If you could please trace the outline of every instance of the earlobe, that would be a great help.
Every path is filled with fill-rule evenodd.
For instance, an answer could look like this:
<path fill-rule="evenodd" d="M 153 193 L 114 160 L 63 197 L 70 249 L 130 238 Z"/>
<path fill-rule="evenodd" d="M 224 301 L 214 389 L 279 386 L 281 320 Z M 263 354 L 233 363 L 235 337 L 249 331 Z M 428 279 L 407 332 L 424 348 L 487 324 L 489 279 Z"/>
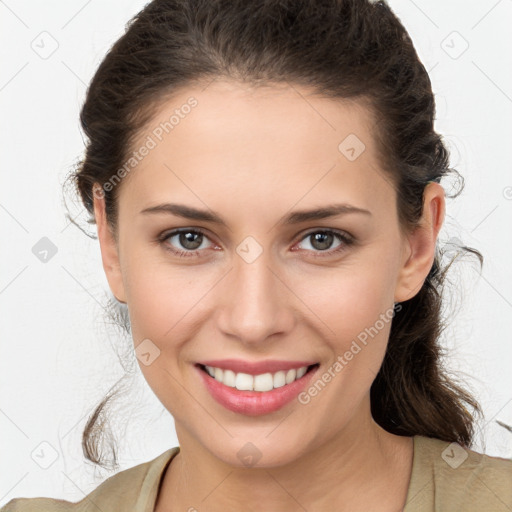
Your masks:
<path fill-rule="evenodd" d="M 419 226 L 411 233 L 407 237 L 408 250 L 403 259 L 395 291 L 395 302 L 402 302 L 413 298 L 420 290 L 432 267 L 434 261 L 437 238 L 445 218 L 445 195 L 443 187 L 439 183 L 431 182 L 425 187 L 424 196 L 423 211 Z"/>
<path fill-rule="evenodd" d="M 120 264 L 118 249 L 116 241 L 107 222 L 105 208 L 105 202 L 104 195 L 100 186 L 96 183 L 94 186 L 95 193 L 93 194 L 94 208 L 94 214 L 96 222 L 103 266 L 110 288 L 114 296 L 119 302 L 126 303 L 125 293 Z"/>

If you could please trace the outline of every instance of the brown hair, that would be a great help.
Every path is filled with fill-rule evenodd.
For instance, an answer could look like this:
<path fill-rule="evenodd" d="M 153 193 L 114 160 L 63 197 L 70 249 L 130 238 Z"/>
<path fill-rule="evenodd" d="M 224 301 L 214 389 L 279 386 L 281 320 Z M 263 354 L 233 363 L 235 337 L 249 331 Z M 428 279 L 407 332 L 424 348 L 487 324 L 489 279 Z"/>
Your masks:
<path fill-rule="evenodd" d="M 429 181 L 440 182 L 441 178 L 457 170 L 449 168 L 449 155 L 440 135 L 434 129 L 435 105 L 430 79 L 414 48 L 408 33 L 386 3 L 365 0 L 153 0 L 128 23 L 126 32 L 112 47 L 100 65 L 89 87 L 80 117 L 83 130 L 88 139 L 85 156 L 71 177 L 88 212 L 93 216 L 93 183 L 104 185 L 125 162 L 134 138 L 149 120 L 162 99 L 188 85 L 221 77 L 252 84 L 290 83 L 306 86 L 327 97 L 361 101 L 369 106 L 376 122 L 373 128 L 381 163 L 397 193 L 397 207 L 401 229 L 407 232 L 416 226 L 422 213 L 424 190 Z M 402 303 L 400 312 L 393 319 L 388 346 L 382 366 L 371 387 L 371 411 L 376 422 L 389 432 L 399 435 L 422 435 L 471 446 L 473 441 L 475 417 L 482 412 L 476 400 L 446 375 L 441 359 L 444 352 L 438 341 L 446 325 L 442 318 L 442 294 L 446 273 L 453 260 L 442 266 L 442 252 L 437 246 L 434 263 L 420 291 L 411 299 Z M 107 467 L 99 448 L 109 394 L 97 406 L 83 432 L 83 449 L 88 460 Z M 108 223 L 116 234 L 117 195 L 121 185 L 104 192 Z M 461 250 L 475 254 L 482 266 L 483 258 L 477 250 L 462 245 Z"/>

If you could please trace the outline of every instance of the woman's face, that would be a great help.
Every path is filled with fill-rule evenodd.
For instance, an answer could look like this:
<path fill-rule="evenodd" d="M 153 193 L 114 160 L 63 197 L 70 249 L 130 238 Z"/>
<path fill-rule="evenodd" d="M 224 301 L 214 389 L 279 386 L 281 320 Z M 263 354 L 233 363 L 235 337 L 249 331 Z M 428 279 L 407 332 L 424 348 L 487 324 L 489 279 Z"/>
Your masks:
<path fill-rule="evenodd" d="M 118 247 L 107 234 L 101 199 L 94 199 L 104 264 L 110 286 L 118 299 L 128 303 L 134 343 L 141 370 L 156 395 L 173 416 L 180 443 L 211 454 L 229 464 L 243 466 L 249 459 L 262 466 L 285 464 L 345 432 L 353 435 L 370 424 L 369 390 L 384 357 L 395 303 L 416 295 L 431 266 L 435 240 L 400 236 L 395 193 L 389 178 L 382 173 L 370 131 L 373 122 L 368 111 L 358 104 L 313 96 L 304 88 L 284 86 L 254 89 L 231 82 L 214 81 L 206 88 L 188 88 L 164 104 L 133 146 L 136 152 L 119 191 Z M 300 380 L 291 370 L 315 364 Z M 217 367 L 212 378 L 200 364 Z M 247 391 L 256 381 L 258 391 Z"/>

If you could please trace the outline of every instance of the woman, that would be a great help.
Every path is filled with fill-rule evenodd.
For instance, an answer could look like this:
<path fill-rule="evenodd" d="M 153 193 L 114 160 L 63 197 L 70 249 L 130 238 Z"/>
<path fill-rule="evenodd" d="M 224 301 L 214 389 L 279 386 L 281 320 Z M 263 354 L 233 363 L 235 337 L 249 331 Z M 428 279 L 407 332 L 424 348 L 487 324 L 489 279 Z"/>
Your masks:
<path fill-rule="evenodd" d="M 152 390 L 174 418 L 179 444 L 152 461 L 113 475 L 78 504 L 49 499 L 12 500 L 2 510 L 195 510 L 334 511 L 510 510 L 512 506 L 512 461 L 471 451 L 478 402 L 446 377 L 440 364 L 441 291 L 446 268 L 442 269 L 436 242 L 446 212 L 441 178 L 450 172 L 447 149 L 433 127 L 435 108 L 430 80 L 404 28 L 385 3 L 359 0 L 285 1 L 155 0 L 139 13 L 103 61 L 91 83 L 80 119 L 89 140 L 84 160 L 74 178 L 83 202 L 97 224 L 103 265 L 113 295 L 128 306 L 131 331 L 140 368 Z M 83 433 L 87 457 L 96 462 L 92 432 L 103 402 Z"/>

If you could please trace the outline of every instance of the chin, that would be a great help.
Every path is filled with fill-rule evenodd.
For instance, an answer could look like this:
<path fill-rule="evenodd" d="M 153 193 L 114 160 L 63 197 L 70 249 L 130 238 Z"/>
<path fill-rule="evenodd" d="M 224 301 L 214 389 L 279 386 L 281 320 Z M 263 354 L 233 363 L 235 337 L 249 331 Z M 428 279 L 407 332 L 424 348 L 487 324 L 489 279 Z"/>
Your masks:
<path fill-rule="evenodd" d="M 268 469 L 293 464 L 303 453 L 297 449 L 303 447 L 304 443 L 298 443 L 295 439 L 288 437 L 288 441 L 286 444 L 281 437 L 277 436 L 273 439 L 265 439 L 266 434 L 259 438 L 254 437 L 251 441 L 251 436 L 237 437 L 232 439 L 228 442 L 211 446 L 205 445 L 212 455 L 221 460 L 226 464 L 238 468 L 253 468 Z"/>

